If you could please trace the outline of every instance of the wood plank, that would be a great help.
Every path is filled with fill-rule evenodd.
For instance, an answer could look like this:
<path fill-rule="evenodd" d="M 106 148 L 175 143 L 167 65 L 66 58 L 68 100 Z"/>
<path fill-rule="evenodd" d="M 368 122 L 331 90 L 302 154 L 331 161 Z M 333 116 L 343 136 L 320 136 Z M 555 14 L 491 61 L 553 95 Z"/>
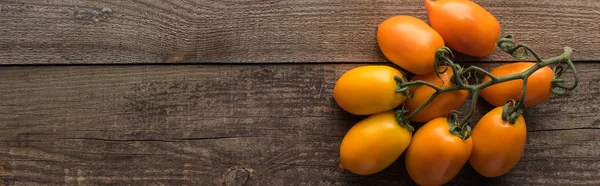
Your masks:
<path fill-rule="evenodd" d="M 309 0 L 225 1 L 178 0 L 168 1 L 151 0 L 143 1 L 38 0 L 26 1 L 2 0 L 0 7 L 0 64 L 63 64 L 166 63 L 283 63 L 306 62 L 382 62 L 387 61 L 378 48 L 375 36 L 377 24 L 389 17 L 401 14 L 414 16 L 427 21 L 423 0 L 383 1 L 359 0 L 354 1 L 332 0 L 323 1 Z M 520 41 L 531 46 L 545 56 L 562 52 L 563 46 L 572 46 L 576 51 L 575 60 L 600 60 L 600 53 L 595 51 L 596 43 L 600 43 L 600 0 L 583 0 L 563 1 L 479 0 L 480 4 L 485 7 L 501 21 L 502 35 L 512 34 Z M 486 58 L 475 59 L 462 56 L 459 60 L 466 61 L 478 60 L 489 61 L 514 61 L 499 51 Z"/>
<path fill-rule="evenodd" d="M 415 184 L 408 178 L 402 159 L 382 172 L 371 176 L 357 176 L 337 168 L 339 145 L 346 131 L 362 117 L 352 116 L 339 109 L 331 96 L 334 81 L 345 71 L 362 64 L 317 64 L 313 65 L 282 64 L 278 65 L 188 65 L 166 66 L 161 65 L 139 66 L 0 66 L 0 185 L 102 185 L 107 184 L 134 185 L 240 185 L 245 182 L 249 185 L 400 185 Z M 478 175 L 467 165 L 451 184 L 500 185 L 526 184 L 535 185 L 560 184 L 568 185 L 579 184 L 599 185 L 600 180 L 600 119 L 598 115 L 600 88 L 599 82 L 600 63 L 578 63 L 577 67 L 581 72 L 581 85 L 570 97 L 557 97 L 526 112 L 529 133 L 525 154 L 516 168 L 505 176 L 494 179 L 486 179 Z M 473 119 L 477 118 L 491 108 L 482 101 Z M 498 64 L 480 64 L 488 69 Z"/>

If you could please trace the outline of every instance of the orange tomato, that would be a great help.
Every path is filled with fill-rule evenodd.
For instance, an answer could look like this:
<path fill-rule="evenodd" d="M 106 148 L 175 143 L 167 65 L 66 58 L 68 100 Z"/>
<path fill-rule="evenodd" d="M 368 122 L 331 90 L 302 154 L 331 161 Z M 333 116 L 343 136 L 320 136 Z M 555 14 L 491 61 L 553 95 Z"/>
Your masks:
<path fill-rule="evenodd" d="M 522 115 L 518 117 L 515 123 L 511 124 L 507 121 L 502 120 L 502 113 L 503 107 L 497 107 L 482 117 L 473 129 L 471 137 L 473 140 L 473 148 L 469 162 L 472 167 L 480 174 L 487 177 L 495 177 L 500 176 L 508 172 L 517 165 L 524 151 L 526 140 L 526 124 Z"/>
<path fill-rule="evenodd" d="M 405 78 L 401 72 L 393 67 L 381 65 L 368 65 L 354 68 L 342 74 L 335 84 L 333 91 L 333 97 L 337 104 L 344 110 L 352 114 L 359 115 L 369 115 L 390 110 L 402 104 L 407 99 L 404 95 L 395 92 L 397 84 L 394 78 L 394 76 Z"/>
<path fill-rule="evenodd" d="M 345 169 L 353 173 L 360 175 L 367 175 L 376 173 L 386 168 L 394 162 L 405 150 L 411 141 L 412 133 L 396 122 L 396 119 L 393 110 L 372 115 L 362 120 L 352 127 L 347 133 L 341 143 L 340 150 L 340 168 Z"/>
<path fill-rule="evenodd" d="M 429 0 L 425 0 L 425 4 L 427 8 L 430 23 L 433 28 L 442 36 L 447 46 L 461 53 L 477 57 L 482 57 L 490 54 L 496 49 L 496 42 L 500 36 L 500 25 L 498 21 L 492 14 L 476 3 L 469 0 L 439 0 L 433 1 Z"/>
<path fill-rule="evenodd" d="M 417 113 L 414 116 L 411 120 L 417 122 L 427 122 L 435 118 L 446 116 L 451 110 L 456 110 L 464 103 L 468 96 L 469 92 L 468 90 L 455 90 L 442 93 L 436 96 L 430 103 Z M 410 91 L 413 96 L 412 98 L 406 100 L 405 108 L 407 108 L 411 113 L 428 100 L 435 91 L 433 88 L 425 85 L 416 86 L 410 87 Z M 415 75 L 411 81 L 423 80 L 442 88 L 446 88 L 455 85 L 450 80 L 454 73 L 451 67 L 441 66 L 438 68 L 441 70 L 448 68 L 445 73 L 439 75 L 439 79 L 435 71 L 425 75 Z"/>
<path fill-rule="evenodd" d="M 378 25 L 377 34 L 377 41 L 380 48 L 385 57 L 392 62 L 406 70 L 414 74 L 427 74 L 434 71 L 435 55 L 437 50 L 445 46 L 443 38 L 432 28 L 425 22 L 417 18 L 410 16 L 401 15 L 391 17 L 385 20 Z"/>
<path fill-rule="evenodd" d="M 554 73 L 552 69 L 546 66 L 538 70 L 529 76 L 527 86 L 524 103 L 526 107 L 537 105 L 547 100 L 551 97 L 551 82 L 554 77 Z M 493 85 L 485 88 L 480 91 L 480 94 L 486 101 L 495 106 L 502 106 L 510 99 L 516 100 L 520 99 L 523 85 L 522 79 L 518 79 Z M 490 71 L 491 74 L 498 77 L 521 73 L 536 64 L 532 62 L 517 62 L 500 66 Z M 492 79 L 486 76 L 483 81 L 484 82 L 490 81 Z"/>
<path fill-rule="evenodd" d="M 464 140 L 449 131 L 450 127 L 446 117 L 440 117 L 430 121 L 417 130 L 413 136 L 411 143 L 406 151 L 406 156 L 405 158 L 407 171 L 411 179 L 420 185 L 442 185 L 450 181 L 457 175 L 469 158 L 472 148 L 473 143 L 471 137 Z"/>

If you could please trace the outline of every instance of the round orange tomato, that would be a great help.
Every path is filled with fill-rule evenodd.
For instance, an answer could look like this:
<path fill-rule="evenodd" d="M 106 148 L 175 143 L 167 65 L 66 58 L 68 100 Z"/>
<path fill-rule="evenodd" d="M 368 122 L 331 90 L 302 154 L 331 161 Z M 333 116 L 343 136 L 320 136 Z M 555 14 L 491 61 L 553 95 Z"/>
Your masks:
<path fill-rule="evenodd" d="M 413 136 L 411 143 L 406 151 L 406 156 L 405 158 L 407 171 L 411 179 L 420 185 L 442 185 L 450 181 L 457 175 L 469 158 L 472 148 L 473 143 L 471 137 L 464 140 L 449 132 L 450 126 L 446 117 L 440 117 L 430 121 L 417 130 Z"/>
<path fill-rule="evenodd" d="M 471 137 L 473 140 L 473 148 L 469 162 L 472 167 L 480 174 L 487 177 L 495 177 L 500 176 L 506 173 L 516 166 L 523 154 L 526 142 L 526 124 L 523 116 L 519 116 L 514 124 L 510 124 L 509 122 L 502 119 L 502 113 L 503 107 L 497 107 L 482 117 L 473 129 Z"/>
<path fill-rule="evenodd" d="M 359 115 L 369 115 L 390 110 L 398 106 L 404 102 L 406 98 L 404 95 L 395 92 L 397 84 L 394 78 L 396 76 L 403 78 L 405 78 L 401 72 L 393 67 L 381 65 L 368 65 L 354 68 L 342 74 L 335 84 L 333 91 L 333 97 L 337 104 L 344 110 L 352 114 Z"/>
<path fill-rule="evenodd" d="M 377 41 L 380 48 L 385 57 L 392 62 L 406 70 L 414 74 L 427 74 L 435 70 L 434 66 L 436 51 L 445 45 L 443 39 L 436 31 L 423 21 L 417 18 L 410 16 L 401 15 L 388 18 L 378 25 L 377 34 Z"/>
<path fill-rule="evenodd" d="M 438 95 L 426 106 L 421 110 L 415 114 L 411 120 L 417 122 L 427 122 L 435 118 L 446 116 L 451 110 L 456 110 L 464 103 L 467 98 L 469 93 L 468 90 L 455 90 L 442 93 Z M 405 108 L 407 108 L 411 113 L 428 100 L 431 95 L 435 93 L 435 89 L 425 85 L 416 86 L 410 87 L 410 91 L 413 96 L 412 98 L 406 100 Z M 425 75 L 415 75 L 411 81 L 423 80 L 442 88 L 453 86 L 455 85 L 449 80 L 454 75 L 452 68 L 440 65 L 439 70 L 447 69 L 445 73 L 437 75 L 435 71 Z"/>
<path fill-rule="evenodd" d="M 525 107 L 537 105 L 549 99 L 552 93 L 551 90 L 552 79 L 554 78 L 554 73 L 552 69 L 546 66 L 538 70 L 529 76 L 527 84 L 527 88 L 525 96 Z M 489 86 L 481 90 L 480 94 L 486 101 L 495 106 L 503 106 L 510 99 L 516 100 L 520 99 L 522 90 L 523 84 L 521 79 L 518 79 Z M 532 62 L 517 62 L 500 66 L 489 72 L 496 77 L 506 76 L 520 73 L 525 71 L 536 64 Z M 486 76 L 483 81 L 484 82 L 490 81 L 492 79 Z"/>
<path fill-rule="evenodd" d="M 339 167 L 359 175 L 368 175 L 376 173 L 386 168 L 394 162 L 405 150 L 411 141 L 412 133 L 397 123 L 393 110 L 372 115 L 362 120 L 352 127 L 347 133 L 341 143 L 340 150 L 340 162 Z"/>
<path fill-rule="evenodd" d="M 469 0 L 424 0 L 428 11 L 429 20 L 432 26 L 443 38 L 447 46 L 461 53 L 477 57 L 482 57 L 490 54 L 496 49 L 496 42 L 500 36 L 500 25 L 498 21 L 492 14 L 476 3 Z"/>

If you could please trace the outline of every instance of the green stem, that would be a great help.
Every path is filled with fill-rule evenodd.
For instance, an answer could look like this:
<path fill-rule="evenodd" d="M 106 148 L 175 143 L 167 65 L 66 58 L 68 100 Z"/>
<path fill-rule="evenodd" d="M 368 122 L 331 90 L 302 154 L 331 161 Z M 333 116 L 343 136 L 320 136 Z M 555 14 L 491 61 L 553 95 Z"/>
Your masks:
<path fill-rule="evenodd" d="M 478 89 L 480 90 L 495 84 L 502 83 L 508 81 L 527 78 L 536 71 L 546 66 L 567 61 L 571 64 L 570 60 L 566 60 L 564 56 L 570 56 L 572 52 L 572 49 L 568 47 L 565 47 L 565 50 L 563 54 L 559 56 L 548 59 L 536 64 L 523 72 L 522 73 L 509 75 L 507 76 L 497 77 L 495 82 L 494 80 L 485 82 L 477 85 L 475 85 L 474 89 Z"/>
<path fill-rule="evenodd" d="M 444 55 L 442 55 L 439 53 L 446 52 L 448 51 L 445 49 L 440 49 L 442 50 L 438 50 L 438 54 L 437 57 L 442 59 L 441 60 L 445 65 L 450 66 L 455 74 L 463 74 L 461 73 L 463 70 L 461 66 L 454 63 L 451 59 Z M 452 75 L 451 81 L 455 84 L 460 87 L 464 87 L 467 83 L 465 81 L 466 78 L 462 78 L 465 77 L 460 75 L 456 76 L 457 75 L 453 76 Z M 438 76 L 442 73 L 445 73 L 445 71 L 441 72 L 437 72 Z M 454 55 L 450 54 L 448 55 L 452 56 Z"/>
<path fill-rule="evenodd" d="M 460 86 L 453 86 L 445 88 L 441 88 L 428 82 L 422 80 L 419 80 L 415 81 L 404 83 L 400 85 L 400 88 L 405 88 L 411 86 L 420 86 L 424 85 L 429 87 L 435 90 L 435 92 L 421 105 L 417 108 L 408 116 L 407 117 L 408 120 L 412 119 L 413 117 L 431 102 L 432 102 L 435 97 L 444 92 L 445 92 L 462 89 L 461 88 Z M 412 95 L 409 96 L 412 97 Z"/>
<path fill-rule="evenodd" d="M 512 99 L 508 101 L 505 105 L 503 109 L 502 116 L 503 121 L 507 121 L 511 124 L 515 124 L 517 119 L 520 115 L 524 109 L 525 105 L 525 98 L 527 86 L 528 78 L 523 78 L 522 83 L 523 83 L 522 88 L 521 95 L 518 101 L 512 100 Z M 513 105 L 512 107 L 509 105 Z"/>
<path fill-rule="evenodd" d="M 469 111 L 460 122 L 456 122 L 458 117 L 455 111 L 453 115 L 446 116 L 452 118 L 452 123 L 455 127 L 451 128 L 451 132 L 466 140 L 470 135 L 470 126 L 467 124 L 475 110 L 480 90 L 499 83 L 521 79 L 523 80 L 523 85 L 520 98 L 515 104 L 515 100 L 510 100 L 505 106 L 505 110 L 503 114 L 503 119 L 513 124 L 523 111 L 528 77 L 541 68 L 554 64 L 567 63 L 569 67 L 573 72 L 575 77 L 573 85 L 569 86 L 564 85 L 565 80 L 560 79 L 560 72 L 552 82 L 552 88 L 560 88 L 566 90 L 563 92 L 552 90 L 553 93 L 559 95 L 565 94 L 569 91 L 573 90 L 578 84 L 578 75 L 574 65 L 571 60 L 572 49 L 565 46 L 564 51 L 561 55 L 544 60 L 542 60 L 536 52 L 527 46 L 522 44 L 515 44 L 510 35 L 498 41 L 498 46 L 506 52 L 510 53 L 516 58 L 520 58 L 530 53 L 536 58 L 537 63 L 523 72 L 516 74 L 498 77 L 478 67 L 474 66 L 464 69 L 459 65 L 454 63 L 448 56 L 454 56 L 449 48 L 445 47 L 440 48 L 436 53 L 436 62 L 435 66 L 438 76 L 447 70 L 440 72 L 438 68 L 441 64 L 451 67 L 454 73 L 451 79 L 455 85 L 450 87 L 442 88 L 421 80 L 412 82 L 400 82 L 397 88 L 408 92 L 408 86 L 420 86 L 424 85 L 432 88 L 436 91 L 426 101 L 405 118 L 409 120 L 431 102 L 440 94 L 448 91 L 459 90 L 468 90 L 472 95 L 471 103 L 469 107 Z M 479 72 L 492 79 L 486 82 L 469 85 L 466 80 L 465 75 L 471 75 L 471 72 Z M 521 53 L 517 52 L 521 48 L 526 50 Z"/>
<path fill-rule="evenodd" d="M 401 85 L 399 86 L 402 87 L 417 86 L 425 85 L 430 87 L 437 91 L 444 91 L 444 89 L 425 81 L 421 80 L 417 80 L 417 81 L 408 82 Z"/>
<path fill-rule="evenodd" d="M 410 114 L 407 118 L 410 120 L 419 112 L 425 107 L 438 95 L 440 91 L 437 91 L 433 93 L 428 99 L 429 100 L 426 100 L 424 104 L 421 105 Z"/>
<path fill-rule="evenodd" d="M 497 42 L 497 46 L 502 50 L 510 54 L 515 58 L 520 60 L 525 59 L 528 55 L 529 53 L 533 54 L 537 61 L 537 62 L 541 62 L 543 61 L 540 57 L 536 52 L 526 45 L 522 44 L 516 44 L 514 40 L 511 35 L 508 35 L 501 39 Z M 522 52 L 518 52 L 520 51 L 518 50 L 522 48 L 526 49 Z"/>
<path fill-rule="evenodd" d="M 524 107 L 525 98 L 526 94 L 527 85 L 528 81 L 528 78 L 524 78 L 522 81 L 522 90 L 520 98 L 517 102 L 517 105 L 514 107 Z"/>
<path fill-rule="evenodd" d="M 470 73 L 471 71 L 483 73 L 486 76 L 490 77 L 491 80 L 496 81 L 497 81 L 497 77 L 493 75 L 489 72 L 479 67 L 475 66 L 471 66 L 466 69 L 466 71 L 465 69 L 461 75 L 466 75 L 466 73 Z"/>
<path fill-rule="evenodd" d="M 552 93 L 555 95 L 563 95 L 570 94 L 570 92 L 576 88 L 578 84 L 579 78 L 577 71 L 574 65 L 570 59 L 570 56 L 563 56 L 568 60 L 567 64 L 574 75 L 574 81 L 572 85 L 570 86 L 565 86 L 563 83 L 566 81 L 563 79 L 561 79 L 563 69 L 562 67 L 564 66 L 558 66 L 558 65 L 554 68 L 555 74 L 556 72 L 555 79 L 552 80 Z M 558 91 L 554 89 L 557 88 L 563 89 L 563 91 Z M 557 68 L 560 67 L 562 68 Z"/>

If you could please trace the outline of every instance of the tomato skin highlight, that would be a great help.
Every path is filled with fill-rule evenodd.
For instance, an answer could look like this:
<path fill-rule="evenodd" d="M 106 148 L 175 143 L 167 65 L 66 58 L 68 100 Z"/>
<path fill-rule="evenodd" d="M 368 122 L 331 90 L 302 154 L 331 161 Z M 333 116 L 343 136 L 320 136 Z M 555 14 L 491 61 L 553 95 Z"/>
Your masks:
<path fill-rule="evenodd" d="M 419 185 L 442 185 L 452 180 L 457 175 L 468 160 L 471 153 L 473 142 L 471 138 L 464 140 L 450 133 L 447 119 L 444 116 L 430 121 L 417 130 L 413 136 L 411 143 L 406 151 L 405 160 L 408 173 L 411 179 Z"/>
<path fill-rule="evenodd" d="M 435 70 L 434 66 L 436 51 L 445 45 L 443 38 L 436 31 L 423 21 L 413 16 L 400 15 L 388 18 L 379 24 L 377 30 L 377 40 L 379 48 L 387 59 L 397 65 L 414 74 L 427 74 Z"/>
<path fill-rule="evenodd" d="M 526 144 L 526 133 L 527 133 L 525 120 L 522 115 L 517 118 L 515 124 L 511 124 L 507 121 L 502 121 L 502 111 L 503 107 L 496 107 L 481 118 L 473 129 L 471 138 L 473 138 L 473 147 L 469 162 L 472 167 L 480 174 L 486 177 L 497 177 L 505 174 L 517 165 L 521 158 Z"/>
<path fill-rule="evenodd" d="M 538 70 L 529 76 L 527 86 L 525 97 L 525 107 L 529 107 L 540 104 L 548 100 L 551 96 L 552 79 L 554 78 L 554 72 L 550 67 L 546 66 Z M 493 85 L 485 88 L 480 91 L 480 96 L 484 98 L 489 103 L 497 107 L 502 106 L 511 99 L 516 100 L 520 99 L 523 85 L 523 79 L 518 79 Z M 520 73 L 537 64 L 533 62 L 516 62 L 500 66 L 489 72 L 496 77 L 506 76 Z M 483 80 L 483 82 L 491 81 L 492 79 L 486 76 Z"/>
<path fill-rule="evenodd" d="M 427 122 L 436 118 L 445 116 L 452 110 L 458 109 L 467 99 L 469 92 L 468 90 L 454 90 L 439 94 L 426 106 L 422 110 L 415 114 L 411 120 L 417 122 Z M 413 81 L 422 80 L 433 84 L 441 88 L 447 88 L 455 85 L 450 79 L 454 73 L 451 67 L 441 66 L 440 65 L 439 70 L 447 69 L 445 73 L 439 74 L 439 79 L 435 71 L 425 75 L 416 75 L 410 80 Z M 407 108 L 411 113 L 428 100 L 431 95 L 435 93 L 435 89 L 425 85 L 415 86 L 410 87 L 410 91 L 413 96 L 412 98 L 406 100 L 405 108 Z"/>
<path fill-rule="evenodd" d="M 476 57 L 482 57 L 487 56 L 495 50 L 496 46 L 496 42 L 500 37 L 500 31 L 501 27 L 497 19 L 488 11 L 478 4 L 469 0 L 439 0 L 433 1 L 429 0 L 425 0 L 425 4 L 427 8 L 429 20 L 432 26 L 443 38 L 447 46 L 461 53 Z"/>
<path fill-rule="evenodd" d="M 372 115 L 360 121 L 356 124 L 347 132 L 342 141 L 340 147 L 340 168 L 345 169 L 355 174 L 362 175 L 367 175 L 374 174 L 383 170 L 393 163 L 406 149 L 410 143 L 412 137 L 412 133 L 397 123 L 393 110 Z"/>
<path fill-rule="evenodd" d="M 390 110 L 402 104 L 407 99 L 404 95 L 395 92 L 397 84 L 393 76 L 398 76 L 405 79 L 404 75 L 398 70 L 392 67 L 383 65 L 368 65 L 356 67 L 345 72 L 337 81 L 333 90 L 333 97 L 337 104 L 344 110 L 355 115 L 369 115 Z"/>

